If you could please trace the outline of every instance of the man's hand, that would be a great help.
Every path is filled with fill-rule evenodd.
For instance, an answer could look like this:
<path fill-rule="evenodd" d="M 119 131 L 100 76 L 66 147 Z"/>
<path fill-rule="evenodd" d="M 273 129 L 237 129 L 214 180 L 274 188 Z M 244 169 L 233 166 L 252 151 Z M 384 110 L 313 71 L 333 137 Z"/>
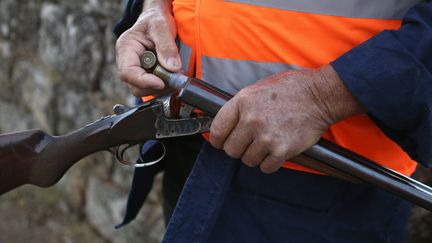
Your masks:
<path fill-rule="evenodd" d="M 244 163 L 250 166 L 259 166 L 263 172 L 270 173 L 279 169 L 284 161 L 302 152 L 317 142 L 325 130 L 331 125 L 349 116 L 365 112 L 362 107 L 345 87 L 335 71 L 331 66 L 326 66 L 320 69 L 298 70 L 289 71 L 271 76 L 243 89 L 222 107 L 212 123 L 210 134 L 210 142 L 214 147 L 225 150 L 228 155 L 235 158 L 241 158 Z"/>
<path fill-rule="evenodd" d="M 152 74 L 146 73 L 141 66 L 140 57 L 146 50 L 156 50 L 159 63 L 168 70 L 174 72 L 178 72 L 181 68 L 181 64 L 177 48 L 175 42 L 176 29 L 173 17 L 171 11 L 171 5 L 170 1 L 162 0 L 146 0 L 143 12 L 134 25 L 120 36 L 116 44 L 116 55 L 118 75 L 120 79 L 128 84 L 132 93 L 136 96 L 143 96 L 156 93 L 164 89 L 165 85 L 161 79 Z"/>

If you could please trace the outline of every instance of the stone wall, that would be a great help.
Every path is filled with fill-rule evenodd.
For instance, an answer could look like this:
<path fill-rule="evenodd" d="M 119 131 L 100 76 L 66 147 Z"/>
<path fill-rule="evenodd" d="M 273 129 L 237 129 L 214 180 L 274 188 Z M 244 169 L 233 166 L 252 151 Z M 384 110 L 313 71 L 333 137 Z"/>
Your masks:
<path fill-rule="evenodd" d="M 112 28 L 121 11 L 121 1 L 103 0 L 0 0 L 0 133 L 40 127 L 51 134 L 64 134 L 100 117 L 111 113 L 111 107 L 117 103 L 131 104 L 133 100 L 124 84 L 118 81 L 115 74 L 115 39 L 112 33 Z M 132 170 L 115 162 L 113 156 L 107 153 L 99 153 L 83 160 L 73 167 L 57 185 L 49 189 L 43 189 L 27 185 L 0 198 L 0 215 L 3 222 L 0 226 L 0 242 L 22 242 L 67 243 L 74 242 L 111 243 L 158 242 L 164 231 L 160 203 L 160 183 L 156 183 L 156 187 L 136 221 L 120 230 L 114 230 L 113 225 L 120 221 L 132 174 Z M 432 242 L 432 217 L 430 213 L 415 207 L 410 225 L 409 242 L 415 243 Z M 432 180 L 423 175 L 424 180 Z"/>
<path fill-rule="evenodd" d="M 71 131 L 112 112 L 112 106 L 117 103 L 132 105 L 134 99 L 130 96 L 127 86 L 116 79 L 115 66 L 115 38 L 111 31 L 121 12 L 121 1 L 103 0 L 25 0 L 0 0 L 0 133 L 33 128 L 41 128 L 50 134 L 61 135 Z M 116 162 L 110 153 L 100 153 L 83 160 L 76 164 L 54 188 L 42 189 L 32 186 L 25 186 L 2 197 L 0 201 L 0 214 L 4 223 L 0 226 L 0 242 L 54 242 L 58 243 L 81 242 L 114 242 L 118 243 L 149 242 L 158 242 L 164 231 L 160 201 L 160 187 L 158 183 L 136 222 L 117 231 L 112 226 L 120 222 L 133 170 Z"/>

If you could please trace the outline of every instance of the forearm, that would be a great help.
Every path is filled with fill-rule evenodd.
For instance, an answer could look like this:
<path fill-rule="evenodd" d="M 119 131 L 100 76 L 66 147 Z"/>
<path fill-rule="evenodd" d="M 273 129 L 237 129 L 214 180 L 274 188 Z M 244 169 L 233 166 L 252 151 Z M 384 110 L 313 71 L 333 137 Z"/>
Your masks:
<path fill-rule="evenodd" d="M 432 4 L 420 4 L 408 13 L 400 30 L 396 31 L 385 31 L 355 48 L 333 62 L 332 65 L 340 76 L 346 86 L 351 92 L 362 104 L 379 127 L 393 140 L 397 143 L 415 160 L 430 167 L 432 159 L 432 95 L 432 61 L 430 57 L 432 53 Z"/>

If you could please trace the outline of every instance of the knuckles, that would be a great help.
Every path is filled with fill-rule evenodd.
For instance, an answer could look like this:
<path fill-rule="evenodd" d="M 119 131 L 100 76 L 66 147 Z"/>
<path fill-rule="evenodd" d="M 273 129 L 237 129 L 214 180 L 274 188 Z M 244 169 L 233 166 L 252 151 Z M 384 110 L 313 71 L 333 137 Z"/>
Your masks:
<path fill-rule="evenodd" d="M 124 49 L 129 47 L 129 43 L 132 41 L 132 37 L 130 33 L 130 30 L 127 31 L 120 35 L 115 44 L 115 48 L 117 56 L 118 54 L 119 56 Z"/>
<path fill-rule="evenodd" d="M 275 172 L 282 166 L 285 159 L 281 159 L 284 157 L 275 156 L 271 154 L 266 157 L 266 159 L 260 164 L 260 168 L 262 172 L 267 173 L 273 173 Z"/>
<path fill-rule="evenodd" d="M 248 95 L 247 88 L 243 88 L 245 89 L 241 89 L 234 97 L 234 98 L 236 101 L 240 106 L 244 105 L 248 105 L 250 102 L 249 103 L 250 96 Z"/>
<path fill-rule="evenodd" d="M 253 158 L 243 156 L 242 159 L 243 163 L 248 166 L 251 167 L 255 167 L 259 165 L 261 161 L 259 161 Z"/>
<path fill-rule="evenodd" d="M 138 18 L 134 26 L 140 26 L 142 27 L 149 24 L 150 23 L 158 23 L 165 22 L 164 20 L 166 19 L 164 15 L 160 10 L 156 10 L 156 9 L 151 8 L 142 12 Z"/>
<path fill-rule="evenodd" d="M 257 144 L 258 142 L 259 146 L 266 148 L 269 150 L 272 148 L 270 147 L 277 145 L 274 140 L 270 134 L 261 134 L 257 139 Z"/>
<path fill-rule="evenodd" d="M 260 168 L 263 173 L 270 174 L 276 172 L 281 166 L 282 165 L 278 166 L 273 165 L 269 166 L 263 163 L 263 164 L 260 165 Z"/>
<path fill-rule="evenodd" d="M 224 147 L 224 150 L 226 154 L 233 158 L 237 158 L 236 159 L 240 158 L 242 154 L 238 151 L 232 146 L 228 146 L 230 147 Z"/>
<path fill-rule="evenodd" d="M 255 113 L 247 112 L 246 114 L 242 115 L 240 122 L 244 123 L 245 127 L 251 128 L 249 129 L 251 130 L 257 130 L 262 128 L 265 122 L 263 119 L 263 117 Z"/>
<path fill-rule="evenodd" d="M 283 161 L 287 159 L 287 152 L 291 151 L 290 150 L 289 147 L 286 146 L 282 143 L 281 143 L 276 146 L 273 147 L 270 153 L 270 155 L 272 159 L 272 161 L 274 161 L 278 162 Z"/>
<path fill-rule="evenodd" d="M 177 47 L 174 43 L 175 42 L 168 42 L 168 41 L 166 42 L 158 43 L 157 46 L 158 51 L 165 52 L 173 51 L 171 52 L 176 53 L 178 52 Z"/>
<path fill-rule="evenodd" d="M 221 142 L 223 139 L 223 138 L 221 134 L 220 130 L 217 124 L 213 123 L 210 129 L 210 143 L 215 147 L 219 149 L 222 149 L 222 145 Z"/>
<path fill-rule="evenodd" d="M 283 142 L 278 139 L 272 139 L 272 137 L 268 135 L 264 136 L 261 136 L 259 142 L 261 147 L 264 147 L 268 151 L 268 155 L 263 159 L 265 160 L 260 161 L 253 157 L 242 157 L 243 163 L 250 167 L 254 167 L 259 165 L 261 170 L 265 173 L 272 173 L 278 170 L 282 165 L 285 160 L 288 159 L 287 154 L 290 150 L 288 146 Z"/>

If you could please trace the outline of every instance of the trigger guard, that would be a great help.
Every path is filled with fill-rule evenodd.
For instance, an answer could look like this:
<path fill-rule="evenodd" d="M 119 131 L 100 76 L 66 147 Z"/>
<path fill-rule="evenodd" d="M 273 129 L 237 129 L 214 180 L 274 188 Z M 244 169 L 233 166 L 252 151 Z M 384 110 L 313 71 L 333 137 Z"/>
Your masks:
<path fill-rule="evenodd" d="M 150 142 L 154 142 L 154 144 L 145 152 L 144 153 L 141 151 L 143 147 L 145 144 L 140 145 L 140 151 L 138 159 L 139 163 L 133 162 L 128 161 L 123 159 L 123 155 L 125 151 L 134 146 L 135 145 L 130 145 L 124 148 L 125 149 L 120 149 L 118 146 L 114 153 L 114 154 L 117 160 L 122 164 L 133 167 L 138 168 L 151 166 L 159 162 L 165 157 L 166 153 L 166 148 L 164 144 L 158 141 L 154 140 L 152 141 L 147 141 Z M 153 160 L 146 162 L 144 158 L 146 152 L 157 145 L 161 145 L 163 150 L 163 153 L 157 158 Z"/>
<path fill-rule="evenodd" d="M 157 140 L 157 144 L 160 144 L 162 146 L 163 150 L 162 156 L 161 154 L 159 158 L 158 158 L 148 162 L 145 161 L 143 157 L 144 153 L 140 153 L 139 160 L 142 162 L 140 163 L 134 163 L 134 166 L 138 168 L 142 167 L 146 167 L 151 166 L 159 162 L 165 157 L 166 153 L 166 148 L 164 144 L 158 141 Z"/>

